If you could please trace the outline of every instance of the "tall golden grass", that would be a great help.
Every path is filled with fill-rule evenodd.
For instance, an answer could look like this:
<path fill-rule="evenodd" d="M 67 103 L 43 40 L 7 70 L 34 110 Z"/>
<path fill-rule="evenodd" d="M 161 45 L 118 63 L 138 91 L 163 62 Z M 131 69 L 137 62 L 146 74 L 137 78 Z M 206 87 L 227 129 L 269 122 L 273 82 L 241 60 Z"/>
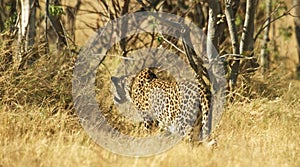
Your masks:
<path fill-rule="evenodd" d="M 1 72 L 0 79 L 1 94 L 0 113 L 0 167 L 15 166 L 184 166 L 288 166 L 300 166 L 300 82 L 287 77 L 281 69 L 276 69 L 264 79 L 258 75 L 253 77 L 251 85 L 247 85 L 245 89 L 236 90 L 237 99 L 233 102 L 227 104 L 220 123 L 211 136 L 217 141 L 217 145 L 211 148 L 204 145 L 195 146 L 183 141 L 170 150 L 155 156 L 143 158 L 135 158 L 118 155 L 102 148 L 91 140 L 80 124 L 70 105 L 71 101 L 71 84 L 73 57 L 67 55 L 54 55 L 42 57 L 33 65 L 19 71 L 13 69 Z"/>

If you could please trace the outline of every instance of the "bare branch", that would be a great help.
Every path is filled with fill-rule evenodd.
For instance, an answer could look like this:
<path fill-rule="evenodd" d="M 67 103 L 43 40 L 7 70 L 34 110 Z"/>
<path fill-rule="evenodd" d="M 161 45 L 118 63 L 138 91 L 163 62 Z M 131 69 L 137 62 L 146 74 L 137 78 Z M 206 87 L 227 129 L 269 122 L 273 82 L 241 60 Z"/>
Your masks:
<path fill-rule="evenodd" d="M 256 41 L 258 37 L 263 31 L 263 30 L 269 26 L 270 25 L 267 25 L 272 23 L 282 18 L 282 17 L 290 15 L 290 16 L 295 17 L 300 17 L 300 16 L 296 16 L 290 13 L 291 11 L 292 10 L 298 6 L 300 5 L 295 5 L 293 6 L 288 10 L 281 15 L 269 21 L 269 23 L 267 24 L 265 24 L 269 18 L 270 19 L 273 16 L 275 12 L 272 12 L 272 14 L 266 18 L 266 19 L 257 32 L 254 38 L 254 42 Z M 277 11 L 276 9 L 273 11 Z"/>

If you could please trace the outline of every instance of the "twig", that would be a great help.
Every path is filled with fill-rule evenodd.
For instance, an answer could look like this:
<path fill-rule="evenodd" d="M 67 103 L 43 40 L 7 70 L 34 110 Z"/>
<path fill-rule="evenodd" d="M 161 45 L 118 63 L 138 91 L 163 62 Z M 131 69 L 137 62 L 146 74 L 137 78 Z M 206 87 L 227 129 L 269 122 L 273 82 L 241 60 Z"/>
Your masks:
<path fill-rule="evenodd" d="M 187 54 L 186 53 L 174 44 L 163 36 L 164 35 L 160 34 L 163 40 L 165 41 L 172 46 L 177 50 L 183 54 Z"/>
<path fill-rule="evenodd" d="M 300 5 L 295 5 L 293 6 L 288 10 L 281 15 L 276 18 L 275 18 L 271 20 L 270 20 L 269 24 L 264 25 L 265 23 L 265 21 L 264 22 L 256 34 L 254 38 L 254 42 L 255 42 L 260 34 L 260 32 L 261 34 L 263 30 L 268 27 L 268 25 L 278 20 L 283 17 L 288 15 L 293 16 L 290 12 L 291 10 Z M 270 15 L 266 20 L 270 18 L 269 17 L 273 17 L 271 16 L 274 14 Z M 300 17 L 300 16 L 296 16 L 296 17 Z"/>
<path fill-rule="evenodd" d="M 232 57 L 232 60 L 248 60 L 257 59 L 255 57 L 249 56 L 245 57 L 244 55 L 240 54 L 235 54 L 229 53 L 231 54 L 225 54 L 219 57 L 220 58 L 222 59 L 228 57 Z"/>

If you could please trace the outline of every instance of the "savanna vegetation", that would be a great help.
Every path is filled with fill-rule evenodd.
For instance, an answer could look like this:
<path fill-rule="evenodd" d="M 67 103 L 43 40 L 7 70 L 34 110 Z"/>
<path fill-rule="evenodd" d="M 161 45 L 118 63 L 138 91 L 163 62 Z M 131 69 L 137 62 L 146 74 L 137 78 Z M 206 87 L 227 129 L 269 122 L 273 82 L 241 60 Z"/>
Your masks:
<path fill-rule="evenodd" d="M 300 83 L 297 68 L 299 69 L 297 36 L 298 10 L 297 0 L 281 1 L 276 0 L 260 1 L 245 0 L 219 1 L 186 1 L 178 0 L 152 1 L 88 1 L 48 1 L 27 0 L 21 1 L 2 0 L 0 4 L 0 148 L 0 167 L 15 166 L 296 166 L 300 166 Z M 183 141 L 171 149 L 161 154 L 148 157 L 128 157 L 112 153 L 96 144 L 82 127 L 74 109 L 72 95 L 72 79 L 75 62 L 78 55 L 91 34 L 105 24 L 108 20 L 117 18 L 129 12 L 134 12 L 141 10 L 160 10 L 189 18 L 199 25 L 213 42 L 221 56 L 226 55 L 225 65 L 228 84 L 227 99 L 221 121 L 210 136 L 218 142 L 210 148 L 204 144 L 196 145 Z M 131 38 L 122 41 L 109 53 L 124 57 L 137 47 Z M 252 17 L 253 26 L 251 31 L 251 18 L 249 25 L 245 23 L 248 14 Z M 151 41 L 152 36 L 143 35 L 135 37 Z M 98 74 L 99 82 L 110 77 Z M 209 22 L 209 18 L 217 18 L 216 22 Z M 177 44 L 179 48 L 183 48 L 182 44 L 169 40 Z M 254 13 L 248 12 L 252 5 Z M 101 103 L 112 103 L 108 97 L 106 102 Z M 248 27 L 247 31 L 243 30 L 244 26 Z M 234 18 L 232 24 L 228 23 Z"/>

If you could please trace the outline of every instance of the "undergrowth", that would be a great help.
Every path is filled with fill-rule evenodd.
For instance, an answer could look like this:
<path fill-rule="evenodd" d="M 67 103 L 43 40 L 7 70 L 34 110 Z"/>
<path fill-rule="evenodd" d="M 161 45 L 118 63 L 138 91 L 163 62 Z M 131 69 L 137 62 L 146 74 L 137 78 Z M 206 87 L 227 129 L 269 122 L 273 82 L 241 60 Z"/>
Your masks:
<path fill-rule="evenodd" d="M 214 148 L 208 148 L 203 145 L 192 147 L 187 143 L 183 142 L 166 152 L 162 154 L 146 158 L 129 158 L 112 153 L 100 147 L 92 141 L 81 126 L 78 118 L 74 115 L 72 100 L 72 74 L 76 56 L 67 51 L 60 54 L 48 54 L 42 55 L 33 64 L 21 69 L 13 67 L 0 71 L 0 151 L 0 166 L 72 166 L 76 165 L 85 166 L 105 166 L 109 165 L 122 166 L 142 165 L 147 166 L 153 165 L 160 166 L 177 166 L 181 165 L 206 166 L 300 166 L 300 139 L 298 134 L 300 125 L 300 100 L 300 82 L 291 78 L 286 71 L 277 68 L 264 75 L 257 73 L 246 80 L 241 75 L 238 87 L 234 93 L 234 101 L 228 101 L 220 123 L 211 136 L 218 142 Z M 5 56 L 6 52 L 2 52 L 0 56 Z M 0 64 L 4 63 L 1 58 Z"/>

